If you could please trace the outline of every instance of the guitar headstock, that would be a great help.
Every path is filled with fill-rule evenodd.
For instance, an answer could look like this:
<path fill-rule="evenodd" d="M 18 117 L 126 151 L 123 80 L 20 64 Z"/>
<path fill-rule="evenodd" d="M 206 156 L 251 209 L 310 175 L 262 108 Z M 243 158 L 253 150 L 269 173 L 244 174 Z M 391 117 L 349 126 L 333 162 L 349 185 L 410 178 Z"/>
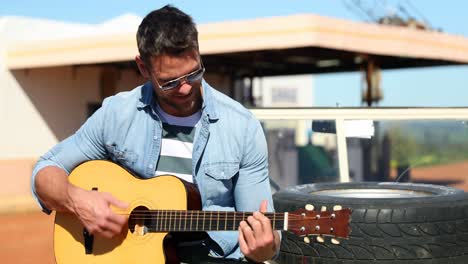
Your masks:
<path fill-rule="evenodd" d="M 349 224 L 351 212 L 351 209 L 342 207 L 338 205 L 336 205 L 330 210 L 323 206 L 318 210 L 313 210 L 315 209 L 313 205 L 307 204 L 304 209 L 299 209 L 293 212 L 288 212 L 288 231 L 295 233 L 298 236 L 304 237 L 304 241 L 307 243 L 311 242 L 307 236 L 316 235 L 318 242 L 324 242 L 323 236 L 334 237 L 330 240 L 334 244 L 339 244 L 338 240 L 333 238 L 348 238 L 350 231 Z"/>

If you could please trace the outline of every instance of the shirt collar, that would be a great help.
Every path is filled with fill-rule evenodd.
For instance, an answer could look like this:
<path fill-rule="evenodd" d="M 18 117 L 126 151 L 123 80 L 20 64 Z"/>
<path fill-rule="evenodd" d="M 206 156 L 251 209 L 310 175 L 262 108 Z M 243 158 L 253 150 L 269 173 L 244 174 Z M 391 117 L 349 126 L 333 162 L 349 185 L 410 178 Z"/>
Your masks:
<path fill-rule="evenodd" d="M 216 111 L 216 102 L 213 92 L 214 89 L 203 79 L 202 84 L 203 98 L 203 102 L 202 106 L 203 112 L 205 112 L 210 120 L 219 120 L 218 111 Z"/>
<path fill-rule="evenodd" d="M 218 120 L 219 118 L 216 109 L 216 105 L 215 107 L 216 102 L 215 98 L 213 94 L 213 89 L 203 78 L 202 82 L 203 100 L 202 108 L 202 112 L 206 113 L 210 120 Z M 155 101 L 155 95 L 154 90 L 152 83 L 149 81 L 142 86 L 141 91 L 141 95 L 138 103 L 136 108 L 142 109 L 152 105 Z"/>
<path fill-rule="evenodd" d="M 148 106 L 152 106 L 151 105 L 154 99 L 154 92 L 153 87 L 150 81 L 148 81 L 143 85 L 141 89 L 141 93 L 140 98 L 137 105 L 137 108 L 142 109 Z"/>

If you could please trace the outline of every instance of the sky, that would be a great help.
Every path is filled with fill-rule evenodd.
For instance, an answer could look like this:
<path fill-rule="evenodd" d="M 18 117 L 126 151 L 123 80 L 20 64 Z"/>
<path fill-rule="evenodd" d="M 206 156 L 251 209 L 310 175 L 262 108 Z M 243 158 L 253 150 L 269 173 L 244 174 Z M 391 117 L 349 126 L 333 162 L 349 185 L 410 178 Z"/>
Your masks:
<path fill-rule="evenodd" d="M 97 24 L 121 15 L 131 13 L 142 17 L 152 10 L 170 3 L 191 15 L 197 23 L 203 23 L 307 13 L 346 19 L 371 22 L 378 17 L 395 13 L 405 16 L 409 15 L 426 22 L 433 27 L 447 33 L 468 36 L 468 1 L 460 0 L 310 0 L 272 0 L 188 1 L 168 1 L 88 0 L 73 1 L 45 0 L 0 0 L 0 16 L 24 16 L 90 24 Z M 377 106 L 418 106 L 459 107 L 468 105 L 468 66 L 446 66 L 399 70 L 387 70 L 382 72 L 382 86 L 384 98 Z M 343 74 L 326 74 L 314 75 L 314 106 L 333 107 L 361 106 L 362 77 L 360 73 L 345 73 Z"/>

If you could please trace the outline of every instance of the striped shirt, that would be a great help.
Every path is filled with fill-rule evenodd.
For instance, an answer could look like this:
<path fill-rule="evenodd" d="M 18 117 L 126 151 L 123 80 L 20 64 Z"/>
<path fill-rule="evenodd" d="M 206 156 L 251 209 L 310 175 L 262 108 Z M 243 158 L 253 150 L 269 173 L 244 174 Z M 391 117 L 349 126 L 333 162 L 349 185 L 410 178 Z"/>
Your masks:
<path fill-rule="evenodd" d="M 192 169 L 192 153 L 195 130 L 196 125 L 200 119 L 201 115 L 201 111 L 199 111 L 190 116 L 184 117 L 179 117 L 170 115 L 163 111 L 158 104 L 157 110 L 162 122 L 163 129 L 162 134 L 162 143 L 160 156 L 156 170 L 156 176 L 171 174 L 189 182 L 193 182 Z"/>

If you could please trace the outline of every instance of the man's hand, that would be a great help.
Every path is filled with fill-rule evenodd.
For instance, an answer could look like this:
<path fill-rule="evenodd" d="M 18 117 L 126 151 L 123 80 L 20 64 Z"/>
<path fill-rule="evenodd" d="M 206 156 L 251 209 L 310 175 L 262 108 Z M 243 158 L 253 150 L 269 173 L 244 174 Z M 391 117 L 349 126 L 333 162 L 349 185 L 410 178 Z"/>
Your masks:
<path fill-rule="evenodd" d="M 122 233 L 123 228 L 126 224 L 128 220 L 126 216 L 115 214 L 110 207 L 112 205 L 121 209 L 126 209 L 129 205 L 126 203 L 115 198 L 109 193 L 105 193 L 94 191 L 90 191 L 79 188 L 75 186 L 70 186 L 68 193 L 74 213 L 88 231 L 89 233 L 107 238 L 112 238 Z"/>
<path fill-rule="evenodd" d="M 239 243 L 242 253 L 249 259 L 256 262 L 262 262 L 270 259 L 274 256 L 279 245 L 279 236 L 277 232 L 273 231 L 271 224 L 271 222 L 263 213 L 267 211 L 267 202 L 265 199 L 260 206 L 260 212 L 254 212 L 253 216 L 249 216 L 247 220 L 240 223 L 239 230 Z"/>

